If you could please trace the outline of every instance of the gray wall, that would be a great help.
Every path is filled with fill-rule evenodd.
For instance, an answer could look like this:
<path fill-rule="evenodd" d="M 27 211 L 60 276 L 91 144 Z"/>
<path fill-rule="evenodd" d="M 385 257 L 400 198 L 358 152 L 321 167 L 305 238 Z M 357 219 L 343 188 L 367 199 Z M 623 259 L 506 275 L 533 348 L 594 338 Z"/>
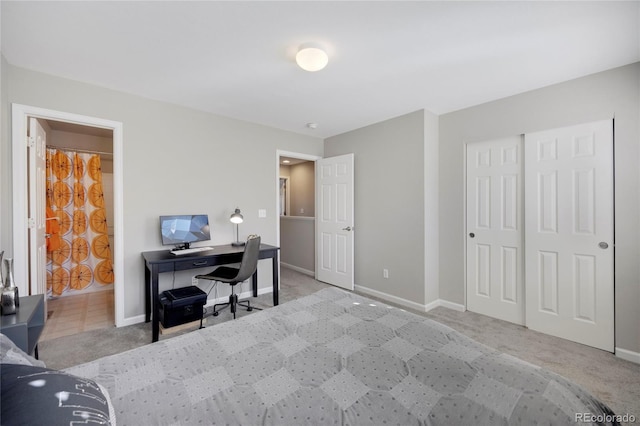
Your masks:
<path fill-rule="evenodd" d="M 290 198 L 291 216 L 296 216 L 315 217 L 315 163 L 310 161 L 289 166 L 290 170 L 290 187 L 291 191 Z"/>
<path fill-rule="evenodd" d="M 304 162 L 291 165 L 280 165 L 280 177 L 289 177 L 289 187 L 290 211 L 286 213 L 289 216 L 294 216 L 315 217 L 315 162 L 311 161 Z"/>
<path fill-rule="evenodd" d="M 425 233 L 424 196 L 424 110 L 412 113 L 329 138 L 325 140 L 325 158 L 354 152 L 355 208 L 355 281 L 356 285 L 421 304 L 425 297 L 425 256 L 424 237 Z M 383 279 L 382 268 L 389 269 L 389 279 Z"/>
<path fill-rule="evenodd" d="M 464 247 L 463 160 L 465 143 L 615 117 L 616 229 L 616 347 L 640 353 L 640 222 L 640 173 L 640 64 L 635 64 L 437 117 L 422 110 L 327 139 L 324 144 L 325 157 L 354 152 L 356 193 L 355 276 L 357 285 L 418 303 L 429 302 L 439 298 L 460 304 L 464 303 Z M 321 140 L 154 101 L 14 67 L 1 58 L 0 71 L 1 130 L 0 137 L 0 248 L 11 254 L 11 148 L 9 119 L 12 102 L 124 122 L 124 203 L 126 318 L 143 313 L 143 296 L 141 251 L 161 248 L 157 228 L 157 215 L 195 211 L 208 213 L 212 222 L 214 245 L 233 240 L 233 229 L 227 218 L 234 206 L 242 208 L 246 220 L 241 226 L 241 237 L 258 232 L 268 244 L 276 242 L 276 171 L 271 160 L 278 149 L 322 156 L 324 147 Z M 261 273 L 261 287 L 270 286 L 270 272 Z M 267 208 L 267 219 L 257 219 L 257 208 Z M 382 268 L 390 269 L 389 279 L 382 279 Z"/>
<path fill-rule="evenodd" d="M 640 231 L 638 219 L 640 215 L 640 176 L 638 171 L 640 162 L 640 63 L 630 65 L 444 115 L 440 116 L 440 240 L 440 298 L 457 303 L 464 303 L 464 237 L 463 170 L 464 146 L 466 142 L 503 137 L 615 117 L 615 305 L 616 347 L 640 353 Z"/>
<path fill-rule="evenodd" d="M 259 233 L 265 243 L 275 244 L 278 215 L 275 209 L 277 197 L 276 185 L 278 173 L 273 161 L 278 149 L 322 156 L 323 140 L 151 100 L 95 86 L 14 67 L 3 61 L 2 76 L 2 128 L 0 178 L 2 182 L 2 247 L 10 252 L 11 211 L 6 200 L 11 200 L 11 186 L 4 183 L 11 180 L 10 140 L 6 116 L 11 102 L 123 122 L 124 192 L 124 235 L 125 319 L 144 314 L 143 266 L 140 252 L 161 248 L 158 226 L 158 216 L 164 214 L 208 213 L 212 228 L 212 244 L 226 244 L 234 239 L 234 228 L 228 219 L 236 205 L 242 209 L 246 221 L 240 227 L 240 237 L 244 238 L 251 233 Z M 270 287 L 271 277 L 269 261 L 261 261 L 260 287 Z M 176 273 L 176 283 L 182 285 L 190 283 L 190 278 Z M 165 274 L 161 287 L 171 285 L 171 274 Z M 267 209 L 267 218 L 258 218 L 258 209 Z"/>
<path fill-rule="evenodd" d="M 313 274 L 315 270 L 315 219 L 310 217 L 294 216 L 281 216 L 280 219 L 280 261 L 285 264 L 301 269 L 305 272 Z"/>

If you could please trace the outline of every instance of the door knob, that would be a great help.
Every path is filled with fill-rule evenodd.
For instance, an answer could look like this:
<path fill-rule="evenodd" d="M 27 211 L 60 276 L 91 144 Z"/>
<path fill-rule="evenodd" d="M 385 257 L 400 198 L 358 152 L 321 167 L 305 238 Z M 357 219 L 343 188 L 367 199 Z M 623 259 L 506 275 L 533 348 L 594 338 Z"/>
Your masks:
<path fill-rule="evenodd" d="M 605 242 L 601 242 L 597 245 L 602 249 L 606 249 L 608 248 L 608 244 Z"/>
<path fill-rule="evenodd" d="M 475 234 L 473 233 L 471 233 L 469 234 L 470 238 L 474 238 L 475 236 Z"/>
<path fill-rule="evenodd" d="M 351 229 L 353 228 L 349 226 L 345 228 L 342 228 L 342 230 L 349 231 L 353 230 Z"/>

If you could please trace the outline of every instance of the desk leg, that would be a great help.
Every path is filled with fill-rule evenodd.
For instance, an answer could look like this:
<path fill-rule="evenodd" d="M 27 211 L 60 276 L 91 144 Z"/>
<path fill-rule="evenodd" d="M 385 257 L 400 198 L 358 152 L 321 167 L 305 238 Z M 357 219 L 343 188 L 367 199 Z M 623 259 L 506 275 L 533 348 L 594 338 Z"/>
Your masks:
<path fill-rule="evenodd" d="M 152 303 L 151 298 L 151 275 L 149 267 L 145 261 L 145 276 L 144 280 L 145 290 L 145 321 L 146 323 L 150 322 L 151 318 L 151 307 Z"/>
<path fill-rule="evenodd" d="M 272 259 L 272 269 L 273 291 L 273 303 L 276 307 L 279 303 L 279 283 L 278 252 Z"/>
<path fill-rule="evenodd" d="M 151 289 L 152 311 L 152 342 L 158 341 L 159 335 L 159 296 L 158 292 L 159 290 L 158 267 L 154 265 L 151 272 Z"/>

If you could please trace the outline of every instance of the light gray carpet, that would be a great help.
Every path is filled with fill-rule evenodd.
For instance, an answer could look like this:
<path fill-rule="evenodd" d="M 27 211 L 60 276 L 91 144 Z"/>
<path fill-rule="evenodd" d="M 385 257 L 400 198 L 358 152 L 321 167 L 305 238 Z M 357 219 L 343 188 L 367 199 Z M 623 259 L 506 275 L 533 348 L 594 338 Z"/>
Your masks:
<path fill-rule="evenodd" d="M 640 365 L 622 360 L 607 352 L 532 331 L 519 326 L 470 312 L 459 312 L 440 307 L 426 313 L 414 312 L 436 320 L 486 345 L 557 373 L 581 385 L 608 405 L 617 414 L 633 414 L 640 422 Z M 39 343 L 40 358 L 51 368 L 60 369 L 131 349 L 150 343 L 151 339 L 151 325 L 143 323 L 126 327 L 95 330 Z M 309 277 L 286 268 L 281 269 L 280 303 L 313 293 L 328 286 Z M 208 327 L 232 319 L 232 315 L 227 308 L 217 317 L 208 316 Z M 272 307 L 272 294 L 266 294 L 251 300 L 257 307 Z M 252 314 L 241 308 L 237 313 L 239 317 Z M 161 340 L 170 338 L 178 334 L 160 335 Z"/>
<path fill-rule="evenodd" d="M 40 359 L 44 361 L 49 368 L 61 369 L 91 361 L 104 356 L 118 353 L 151 343 L 151 323 L 141 323 L 118 328 L 113 327 L 89 331 L 50 340 L 41 341 L 38 346 Z M 329 286 L 310 277 L 282 267 L 281 274 L 281 287 L 278 298 L 281 303 L 314 293 L 319 290 Z M 221 311 L 217 317 L 211 316 L 212 309 L 208 307 L 206 315 L 206 327 L 234 319 L 228 307 Z M 251 298 L 251 304 L 261 308 L 267 308 L 273 306 L 272 293 L 260 295 L 257 299 Z M 252 314 L 240 306 L 237 312 L 237 318 Z M 191 330 L 165 335 L 160 335 L 159 340 L 167 339 Z"/>
<path fill-rule="evenodd" d="M 557 373 L 579 384 L 608 405 L 617 414 L 634 414 L 636 422 L 640 422 L 640 365 L 623 360 L 608 352 L 530 330 L 524 327 L 470 312 L 458 312 L 440 306 L 425 315 L 446 325 L 486 345 Z"/>

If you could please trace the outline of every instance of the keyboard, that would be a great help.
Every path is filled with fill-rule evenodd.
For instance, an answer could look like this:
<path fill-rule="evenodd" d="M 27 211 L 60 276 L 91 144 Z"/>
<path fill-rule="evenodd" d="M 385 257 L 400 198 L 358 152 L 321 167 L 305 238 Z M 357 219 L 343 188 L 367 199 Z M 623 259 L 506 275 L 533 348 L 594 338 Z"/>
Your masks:
<path fill-rule="evenodd" d="M 170 253 L 174 255 L 185 255 L 192 254 L 205 251 L 213 250 L 213 248 L 211 247 L 193 247 L 195 248 L 183 249 L 175 250 L 171 250 Z"/>

